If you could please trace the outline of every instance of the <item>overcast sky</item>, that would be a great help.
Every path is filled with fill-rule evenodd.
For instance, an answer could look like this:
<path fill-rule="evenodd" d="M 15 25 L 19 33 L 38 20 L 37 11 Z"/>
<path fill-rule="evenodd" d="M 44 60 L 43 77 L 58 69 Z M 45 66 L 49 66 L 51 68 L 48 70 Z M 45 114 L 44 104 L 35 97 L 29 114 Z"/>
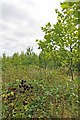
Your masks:
<path fill-rule="evenodd" d="M 37 39 L 42 39 L 44 34 L 43 33 L 41 30 L 41 26 L 45 26 L 48 22 L 52 22 L 50 23 L 55 24 L 57 19 L 56 20 L 57 14 L 56 16 L 55 10 L 56 8 L 60 9 L 60 1 L 65 1 L 63 0 L 0 0 L 0 57 L 4 51 L 7 55 L 11 55 L 15 52 L 25 51 L 28 46 L 29 46 L 33 47 L 34 51 L 34 52 L 39 53 L 39 50 L 36 48 L 38 47 L 36 42 L 34 41 Z"/>

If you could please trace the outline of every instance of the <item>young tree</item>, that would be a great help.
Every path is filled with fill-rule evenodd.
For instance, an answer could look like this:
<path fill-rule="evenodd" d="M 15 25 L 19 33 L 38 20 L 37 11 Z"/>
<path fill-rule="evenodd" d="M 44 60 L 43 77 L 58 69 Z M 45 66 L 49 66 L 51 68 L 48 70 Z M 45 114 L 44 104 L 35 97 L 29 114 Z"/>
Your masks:
<path fill-rule="evenodd" d="M 78 20 L 78 11 L 77 13 L 78 7 L 78 3 L 74 3 L 64 2 L 65 3 L 61 3 L 61 5 L 62 9 L 60 13 L 57 8 L 56 10 L 55 10 L 58 15 L 57 18 L 57 23 L 54 25 L 53 26 L 49 23 L 44 27 L 42 27 L 43 32 L 45 32 L 44 40 L 43 41 L 41 40 L 37 40 L 39 47 L 40 48 L 48 55 L 53 55 L 55 59 L 59 61 L 63 66 L 67 66 L 70 70 L 72 80 L 74 79 L 73 76 L 73 72 L 77 62 L 79 61 L 79 47 L 78 30 L 78 26 L 77 28 Z"/>

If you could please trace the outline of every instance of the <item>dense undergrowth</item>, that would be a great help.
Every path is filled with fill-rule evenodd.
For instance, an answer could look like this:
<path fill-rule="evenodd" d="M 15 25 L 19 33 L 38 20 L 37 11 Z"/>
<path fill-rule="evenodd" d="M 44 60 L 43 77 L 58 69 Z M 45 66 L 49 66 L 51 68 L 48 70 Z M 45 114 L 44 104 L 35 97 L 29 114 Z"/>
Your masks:
<path fill-rule="evenodd" d="M 2 110 L 2 114 L 3 118 L 9 119 L 14 118 L 40 118 L 38 119 L 42 118 L 46 119 L 46 118 L 50 119 L 55 118 L 78 118 L 78 114 L 79 110 L 78 105 L 79 105 L 78 92 L 78 85 L 79 81 L 76 76 L 74 81 L 72 81 L 71 82 L 70 77 L 67 73 L 67 70 L 65 69 L 60 68 L 52 70 L 48 68 L 44 69 L 37 66 L 27 66 L 29 67 L 22 66 L 14 67 L 14 68 L 7 66 L 4 70 L 2 76 L 3 80 L 2 95 L 2 105 L 3 109 Z"/>

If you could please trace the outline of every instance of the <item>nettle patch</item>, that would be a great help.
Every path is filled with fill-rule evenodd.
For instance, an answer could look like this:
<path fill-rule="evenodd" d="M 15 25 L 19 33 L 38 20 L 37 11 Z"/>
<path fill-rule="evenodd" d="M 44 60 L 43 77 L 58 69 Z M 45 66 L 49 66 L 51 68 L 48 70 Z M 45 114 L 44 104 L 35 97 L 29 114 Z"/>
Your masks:
<path fill-rule="evenodd" d="M 53 81 L 51 85 L 48 81 L 42 80 L 17 80 L 12 82 L 6 83 L 3 84 L 3 91 L 2 95 L 3 103 L 2 102 L 3 107 L 2 112 L 3 118 L 23 118 L 68 118 L 74 118 L 78 117 L 78 107 L 79 103 L 78 94 L 78 82 L 77 80 L 71 81 Z"/>
<path fill-rule="evenodd" d="M 3 116 L 4 118 L 15 117 L 22 118 L 22 115 L 24 118 L 25 112 L 25 105 L 29 104 L 31 100 L 32 100 L 34 96 L 33 95 L 33 86 L 30 86 L 32 85 L 26 83 L 26 80 L 16 80 L 15 82 L 11 82 L 6 84 L 6 82 L 3 86 L 3 92 L 2 96 L 3 102 L 3 112 L 2 110 Z"/>

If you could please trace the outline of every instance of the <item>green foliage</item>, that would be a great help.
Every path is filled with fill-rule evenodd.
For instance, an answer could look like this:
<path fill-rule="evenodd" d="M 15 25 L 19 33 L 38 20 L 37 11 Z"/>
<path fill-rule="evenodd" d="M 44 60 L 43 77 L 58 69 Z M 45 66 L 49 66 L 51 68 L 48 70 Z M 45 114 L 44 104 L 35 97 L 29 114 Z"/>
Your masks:
<path fill-rule="evenodd" d="M 74 117 L 74 118 L 78 117 L 78 103 L 79 105 L 78 96 L 78 82 L 77 80 L 73 81 L 66 81 L 62 80 L 60 81 L 55 80 L 51 83 L 47 81 L 43 80 L 27 80 L 22 83 L 22 80 L 17 80 L 15 81 L 3 84 L 3 91 L 2 95 L 3 103 L 3 109 L 2 114 L 3 112 L 3 118 L 10 118 L 8 119 L 15 118 L 54 118 L 59 117 L 63 118 L 68 117 Z M 26 85 L 27 89 L 24 89 Z M 28 88 L 27 86 L 29 86 Z M 30 89 L 30 85 L 31 87 Z"/>
<path fill-rule="evenodd" d="M 77 70 L 80 71 L 80 62 L 78 62 L 76 66 Z"/>
<path fill-rule="evenodd" d="M 36 55 L 33 51 L 33 49 L 29 48 L 28 47 L 26 53 L 22 52 L 21 53 L 20 55 L 18 52 L 13 54 L 11 57 L 7 57 L 4 53 L 2 59 L 2 69 L 8 66 L 9 64 L 9 66 L 13 66 L 14 67 L 15 66 L 26 65 L 24 66 L 28 65 L 26 66 L 30 65 L 34 65 L 34 64 L 38 65 L 39 64 L 38 55 Z"/>
<path fill-rule="evenodd" d="M 17 81 L 10 82 L 6 84 L 4 84 L 3 88 L 3 92 L 2 96 L 3 100 L 3 109 L 2 114 L 3 112 L 3 118 L 10 118 L 12 117 L 21 118 L 22 116 L 25 117 L 25 113 L 22 113 L 25 111 L 25 107 L 23 107 L 31 101 L 29 100 L 31 100 L 33 96 L 32 95 L 32 91 L 33 87 L 32 86 L 27 84 L 26 81 L 15 80 Z"/>
<path fill-rule="evenodd" d="M 48 23 L 44 26 L 46 27 L 42 27 L 43 32 L 45 33 L 44 38 L 43 40 L 37 40 L 39 46 L 40 47 L 38 48 L 42 50 L 42 54 L 43 52 L 47 58 L 51 57 L 55 63 L 55 61 L 56 61 L 63 66 L 65 66 L 69 68 L 71 72 L 71 76 L 73 81 L 73 72 L 76 66 L 77 62 L 79 62 L 79 58 L 80 56 L 79 51 L 79 47 L 78 30 L 77 26 L 78 22 L 78 19 L 77 21 L 78 17 L 77 15 L 78 13 L 77 14 L 78 7 L 78 3 L 71 4 L 67 2 L 68 3 L 64 2 L 65 3 L 61 3 L 62 10 L 60 13 L 57 9 L 55 10 L 58 15 L 57 18 L 57 22 L 55 25 L 51 25 L 50 23 Z"/>

